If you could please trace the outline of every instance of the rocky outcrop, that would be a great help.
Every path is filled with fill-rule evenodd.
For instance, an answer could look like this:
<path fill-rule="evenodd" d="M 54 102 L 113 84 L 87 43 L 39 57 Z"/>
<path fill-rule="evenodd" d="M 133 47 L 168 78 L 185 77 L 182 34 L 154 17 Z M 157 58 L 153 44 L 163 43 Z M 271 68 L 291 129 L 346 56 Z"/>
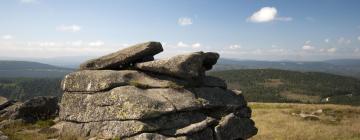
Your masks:
<path fill-rule="evenodd" d="M 24 122 L 33 122 L 39 120 L 44 120 L 53 118 L 57 116 L 58 116 L 59 109 L 58 102 L 58 98 L 53 96 L 38 96 L 40 97 L 35 97 L 26 101 L 23 103 L 10 100 L 7 102 L 8 105 L 0 110 L 0 117 L 4 119 L 16 120 L 20 120 Z"/>
<path fill-rule="evenodd" d="M 112 139 L 116 138 L 132 140 L 152 140 L 165 139 L 180 140 L 191 139 L 195 140 L 212 139 L 224 140 L 239 139 L 246 139 L 256 134 L 257 130 L 251 118 L 251 109 L 249 108 L 242 94 L 228 89 L 224 80 L 214 77 L 205 76 L 205 71 L 211 69 L 219 57 L 217 53 L 207 52 L 209 53 L 199 52 L 177 56 L 164 60 L 157 60 L 145 62 L 137 61 L 145 58 L 152 57 L 153 53 L 137 56 L 136 59 L 128 59 L 128 56 L 118 52 L 110 55 L 112 57 L 111 62 L 104 62 L 108 59 L 101 59 L 97 65 L 102 67 L 102 63 L 112 63 L 110 67 L 94 68 L 95 70 L 80 70 L 67 75 L 62 82 L 62 88 L 64 91 L 60 105 L 59 117 L 60 121 L 53 127 L 59 130 L 60 134 L 70 134 L 85 138 L 102 139 Z M 127 60 L 127 70 L 121 70 L 124 63 L 114 63 L 116 59 L 123 60 Z M 131 52 L 135 49 L 131 47 L 124 50 Z"/>
<path fill-rule="evenodd" d="M 163 51 L 162 45 L 158 42 L 148 42 L 144 43 L 138 44 L 128 48 L 123 49 L 117 52 L 91 60 L 88 61 L 80 65 L 80 69 L 84 70 L 88 69 L 89 70 L 110 69 L 123 69 L 130 66 L 135 63 L 140 62 L 144 62 L 154 60 L 153 56 Z"/>

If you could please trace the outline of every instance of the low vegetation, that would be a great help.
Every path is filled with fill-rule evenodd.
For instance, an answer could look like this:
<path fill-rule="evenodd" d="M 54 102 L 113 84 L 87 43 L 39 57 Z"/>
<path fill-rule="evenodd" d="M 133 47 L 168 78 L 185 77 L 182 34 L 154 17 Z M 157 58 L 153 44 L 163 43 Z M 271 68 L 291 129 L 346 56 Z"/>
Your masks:
<path fill-rule="evenodd" d="M 345 105 L 336 105 L 326 104 L 324 105 L 283 103 L 249 103 L 249 104 L 253 111 L 252 119 L 256 122 L 256 126 L 259 130 L 257 135 L 250 139 L 253 140 L 262 140 L 266 139 L 281 140 L 356 140 L 360 140 L 360 107 L 357 107 Z M 307 119 L 299 116 L 302 113 L 310 113 L 312 112 L 316 112 L 315 116 L 319 119 Z"/>
<path fill-rule="evenodd" d="M 61 96 L 62 92 L 60 88 L 61 78 L 0 78 L 0 95 L 9 99 L 15 99 L 23 101 L 31 98 L 37 96 Z"/>
<path fill-rule="evenodd" d="M 285 102 L 308 103 L 326 103 L 341 104 L 360 105 L 360 80 L 355 78 L 348 77 L 324 73 L 314 72 L 299 72 L 283 70 L 267 69 L 249 69 L 245 70 L 231 70 L 210 72 L 209 74 L 226 80 L 229 88 L 241 90 L 248 101 L 259 102 Z"/>

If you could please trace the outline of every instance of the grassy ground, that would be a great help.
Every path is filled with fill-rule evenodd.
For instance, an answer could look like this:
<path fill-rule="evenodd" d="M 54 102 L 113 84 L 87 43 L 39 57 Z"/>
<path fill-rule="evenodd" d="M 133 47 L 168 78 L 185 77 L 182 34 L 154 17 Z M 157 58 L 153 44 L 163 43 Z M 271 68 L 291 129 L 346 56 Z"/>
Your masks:
<path fill-rule="evenodd" d="M 253 140 L 327 140 L 360 140 L 360 107 L 349 106 L 345 105 L 324 105 L 302 104 L 276 103 L 248 103 L 253 110 L 253 115 L 252 117 L 256 124 L 259 130 L 258 134 L 250 139 Z M 310 114 L 317 111 L 316 115 L 320 119 L 312 120 L 303 119 L 299 114 Z"/>
<path fill-rule="evenodd" d="M 253 111 L 252 119 L 254 120 L 259 130 L 258 134 L 250 140 L 360 140 L 360 107 L 358 107 L 343 105 L 296 104 L 282 103 L 249 103 L 249 104 Z M 50 132 L 48 128 L 54 123 L 50 120 L 46 121 L 39 121 L 33 124 L 15 124 L 1 130 L 13 140 L 45 140 L 57 136 Z M 314 113 L 319 119 L 315 119 L 308 120 L 303 118 L 298 114 L 309 114 Z M 76 136 L 68 135 L 70 136 L 64 136 L 60 139 L 67 140 L 77 140 Z"/>

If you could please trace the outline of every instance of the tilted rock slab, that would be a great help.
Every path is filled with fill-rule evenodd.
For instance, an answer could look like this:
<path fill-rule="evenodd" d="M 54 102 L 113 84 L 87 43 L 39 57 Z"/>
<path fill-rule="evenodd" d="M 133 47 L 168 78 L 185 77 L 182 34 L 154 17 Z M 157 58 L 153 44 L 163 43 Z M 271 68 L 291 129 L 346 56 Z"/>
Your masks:
<path fill-rule="evenodd" d="M 196 53 L 192 53 L 183 55 L 178 55 L 173 57 L 166 60 L 158 60 L 140 63 L 135 64 L 135 67 L 141 70 L 153 72 L 162 74 L 166 74 L 172 76 L 180 78 L 189 79 L 193 79 L 199 77 L 204 76 L 206 70 L 210 70 L 215 63 L 216 63 L 218 58 L 219 58 L 219 54 L 211 52 L 206 53 L 202 52 L 194 52 Z"/>
<path fill-rule="evenodd" d="M 70 92 L 97 92 L 110 90 L 116 87 L 128 85 L 131 85 L 146 88 L 172 88 L 195 87 L 201 86 L 210 87 L 216 87 L 227 88 L 226 84 L 224 80 L 214 77 L 208 76 L 202 77 L 201 81 L 194 81 L 184 80 L 164 75 L 145 74 L 147 73 L 134 70 L 123 70 L 119 71 L 111 70 L 83 70 L 81 71 L 74 72 L 65 76 L 64 80 L 62 82 L 62 87 L 63 91 Z"/>
<path fill-rule="evenodd" d="M 155 75 L 151 76 L 148 74 L 134 70 L 124 70 L 120 71 L 110 70 L 82 70 L 84 71 L 79 71 L 71 73 L 65 76 L 64 80 L 62 82 L 62 90 L 69 92 L 96 92 L 109 90 L 113 88 L 121 86 L 130 85 L 139 86 L 149 88 L 160 88 L 177 87 L 175 86 L 181 87 L 185 86 L 190 85 L 190 82 L 174 78 L 167 76 L 163 76 Z M 218 86 L 223 86 L 222 84 Z"/>
<path fill-rule="evenodd" d="M 113 69 L 122 69 L 130 66 L 135 63 L 142 62 L 150 61 L 154 60 L 153 56 L 163 51 L 163 49 L 161 43 L 157 42 L 147 42 L 145 43 L 139 44 L 129 47 L 108 55 L 102 56 L 102 57 L 90 60 L 80 65 L 80 69 L 83 70 L 94 70 Z"/>

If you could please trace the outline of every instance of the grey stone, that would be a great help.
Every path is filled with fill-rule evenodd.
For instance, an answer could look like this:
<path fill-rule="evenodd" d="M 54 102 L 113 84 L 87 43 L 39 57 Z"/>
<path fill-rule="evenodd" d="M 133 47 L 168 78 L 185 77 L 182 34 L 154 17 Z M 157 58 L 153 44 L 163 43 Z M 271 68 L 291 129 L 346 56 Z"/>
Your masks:
<path fill-rule="evenodd" d="M 201 108 L 201 102 L 196 99 L 193 93 L 187 90 L 183 89 L 159 88 L 155 89 L 143 89 L 132 86 L 122 86 L 106 92 L 100 92 L 92 94 L 88 94 L 69 92 L 64 93 L 61 104 L 60 115 L 60 120 L 63 120 L 81 122 L 101 121 L 118 120 L 142 119 L 158 117 L 164 114 L 182 110 L 193 110 Z"/>
<path fill-rule="evenodd" d="M 85 123 L 65 122 L 61 122 L 61 126 L 56 126 L 56 128 L 61 130 L 63 134 L 64 133 L 72 133 L 84 137 L 94 137 L 108 139 L 117 138 L 115 137 L 122 138 L 132 136 L 136 134 L 147 132 L 152 132 L 165 129 L 172 129 L 181 128 L 197 122 L 202 122 L 207 119 L 205 115 L 200 113 L 190 112 L 171 114 L 152 119 L 144 120 L 138 120 L 116 121 L 109 121 L 89 122 Z"/>
<path fill-rule="evenodd" d="M 43 120 L 53 118 L 57 116 L 58 114 L 59 107 L 58 105 L 58 101 L 57 97 L 51 96 L 38 96 L 40 97 L 35 97 L 26 101 L 18 107 L 18 108 L 15 113 L 11 115 L 11 119 L 21 119 L 25 121 L 26 122 L 33 122 L 39 120 Z"/>
<path fill-rule="evenodd" d="M 242 95 L 236 95 L 233 91 L 225 89 L 214 87 L 201 87 L 199 88 L 194 88 L 192 89 L 198 99 L 199 100 L 200 100 L 203 106 L 207 108 L 216 107 L 239 107 L 246 106 L 247 103 Z"/>
<path fill-rule="evenodd" d="M 8 136 L 6 136 L 1 130 L 0 133 L 0 140 L 8 140 L 9 139 Z"/>
<path fill-rule="evenodd" d="M 221 119 L 219 124 L 215 127 L 215 132 L 217 140 L 226 140 L 243 139 L 247 139 L 257 134 L 258 129 L 254 126 L 254 122 L 250 119 L 246 118 L 241 118 L 236 116 L 232 113 L 226 116 Z"/>
<path fill-rule="evenodd" d="M 206 129 L 200 132 L 193 134 L 181 136 L 174 137 L 172 136 L 166 136 L 161 134 L 155 133 L 141 133 L 141 134 L 126 138 L 123 139 L 126 140 L 213 140 L 213 132 L 210 128 L 206 128 Z"/>
<path fill-rule="evenodd" d="M 122 69 L 130 66 L 136 63 L 151 60 L 153 60 L 153 56 L 163 51 L 163 49 L 161 43 L 157 42 L 145 42 L 147 43 L 143 43 L 132 46 L 121 50 L 95 59 L 90 60 L 80 65 L 80 69 L 85 70 L 90 70 L 109 69 Z"/>
<path fill-rule="evenodd" d="M 186 81 L 166 76 L 149 75 L 139 71 L 131 70 L 113 71 L 115 70 L 82 70 L 84 71 L 79 71 L 71 73 L 65 76 L 64 80 L 62 82 L 62 90 L 69 92 L 92 92 L 105 91 L 120 86 L 129 85 L 133 85 L 148 88 L 173 88 L 182 87 L 190 85 L 190 82 L 186 82 Z"/>
<path fill-rule="evenodd" d="M 227 85 L 225 81 L 219 78 L 211 76 L 205 76 L 201 79 L 202 83 L 201 85 L 207 87 L 218 87 L 226 89 L 227 87 Z"/>
<path fill-rule="evenodd" d="M 166 60 L 158 60 L 140 63 L 136 63 L 135 67 L 142 70 L 147 71 L 158 73 L 165 74 L 185 79 L 193 79 L 205 75 L 205 71 L 210 69 L 212 65 L 216 63 L 217 59 L 215 60 L 219 56 L 217 53 L 213 53 L 195 52 L 196 53 L 192 53 L 183 55 L 178 55 L 173 57 Z"/>
<path fill-rule="evenodd" d="M 197 132 L 201 131 L 216 123 L 216 119 L 209 117 L 206 118 L 206 119 L 202 121 L 197 123 L 193 123 L 185 127 L 179 129 L 175 129 L 160 131 L 159 133 L 167 135 L 177 136 L 180 135 L 188 135 L 193 134 Z"/>

